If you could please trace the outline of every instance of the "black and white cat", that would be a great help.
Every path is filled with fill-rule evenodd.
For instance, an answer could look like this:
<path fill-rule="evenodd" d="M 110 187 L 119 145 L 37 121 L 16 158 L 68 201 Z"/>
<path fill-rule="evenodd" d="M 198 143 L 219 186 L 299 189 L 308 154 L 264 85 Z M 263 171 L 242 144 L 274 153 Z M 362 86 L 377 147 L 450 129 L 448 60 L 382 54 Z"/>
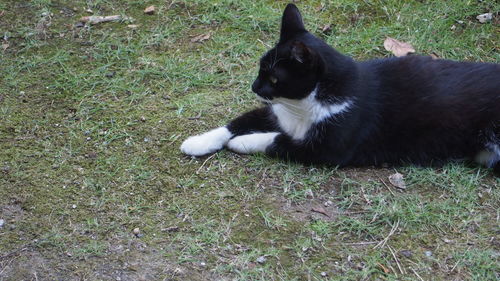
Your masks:
<path fill-rule="evenodd" d="M 434 60 L 430 57 L 412 56 L 382 59 L 359 62 L 341 54 L 305 29 L 300 13 L 295 5 L 289 4 L 284 11 L 279 42 L 261 58 L 259 75 L 251 87 L 265 106 L 246 113 L 235 119 L 225 126 L 186 139 L 181 146 L 181 151 L 187 155 L 198 156 L 209 154 L 226 147 L 235 152 L 246 154 L 264 152 L 269 155 L 307 164 L 324 164 L 336 166 L 395 165 L 410 163 L 421 165 L 440 164 L 449 159 L 474 159 L 485 166 L 500 170 L 500 64 L 494 64 Z"/>

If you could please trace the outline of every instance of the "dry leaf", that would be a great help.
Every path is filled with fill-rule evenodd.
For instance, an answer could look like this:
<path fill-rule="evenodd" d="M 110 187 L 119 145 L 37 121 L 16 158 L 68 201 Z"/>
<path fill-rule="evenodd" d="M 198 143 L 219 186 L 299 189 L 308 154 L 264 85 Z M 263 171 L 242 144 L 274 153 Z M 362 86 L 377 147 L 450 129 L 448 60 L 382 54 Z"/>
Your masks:
<path fill-rule="evenodd" d="M 202 42 L 208 40 L 211 36 L 211 34 L 209 33 L 205 34 L 202 34 L 195 37 L 191 39 L 192 44 L 193 43 L 198 42 Z"/>
<path fill-rule="evenodd" d="M 391 184 L 398 188 L 402 189 L 406 189 L 406 185 L 403 178 L 403 175 L 399 173 L 395 173 L 395 174 L 389 176 L 388 178 Z"/>
<path fill-rule="evenodd" d="M 3 43 L 2 46 L 3 51 L 5 51 L 10 45 L 7 43 Z"/>
<path fill-rule="evenodd" d="M 330 217 L 324 208 L 320 207 L 316 208 L 313 207 L 311 210 L 311 211 L 325 215 L 325 216 Z"/>
<path fill-rule="evenodd" d="M 485 23 L 492 20 L 493 16 L 493 14 L 491 13 L 486 13 L 484 14 L 479 15 L 475 18 L 481 23 Z"/>
<path fill-rule="evenodd" d="M 327 33 L 329 33 L 332 29 L 330 24 L 326 24 L 326 25 L 322 27 L 322 32 L 326 34 Z"/>
<path fill-rule="evenodd" d="M 80 19 L 81 22 L 92 24 L 98 24 L 98 23 L 114 21 L 126 20 L 128 19 L 127 17 L 123 17 L 119 15 L 113 15 L 111 16 L 85 16 Z"/>
<path fill-rule="evenodd" d="M 385 274 L 386 272 L 386 274 L 389 273 L 390 273 L 390 271 L 387 267 L 380 263 L 378 263 L 379 267 L 381 267 Z"/>
<path fill-rule="evenodd" d="M 150 15 L 154 14 L 155 12 L 155 6 L 153 5 L 151 6 L 150 6 L 146 8 L 145 7 L 144 13 Z"/>
<path fill-rule="evenodd" d="M 390 51 L 397 57 L 405 56 L 410 53 L 414 53 L 416 51 L 415 50 L 411 44 L 403 42 L 390 37 L 387 37 L 384 42 L 384 48 L 388 51 Z"/>
<path fill-rule="evenodd" d="M 129 28 L 134 29 L 135 29 L 139 27 L 139 25 L 135 24 L 131 24 L 126 26 Z"/>

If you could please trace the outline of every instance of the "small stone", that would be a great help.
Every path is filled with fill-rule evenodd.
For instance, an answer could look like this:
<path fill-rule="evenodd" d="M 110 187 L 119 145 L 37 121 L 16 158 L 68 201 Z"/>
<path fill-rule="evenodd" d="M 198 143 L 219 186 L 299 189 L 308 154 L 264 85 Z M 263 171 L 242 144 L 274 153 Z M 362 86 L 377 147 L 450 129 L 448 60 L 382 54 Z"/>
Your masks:
<path fill-rule="evenodd" d="M 144 122 L 146 121 L 146 118 L 143 116 L 141 116 L 140 119 L 143 123 Z"/>
<path fill-rule="evenodd" d="M 333 202 L 330 200 L 329 200 L 325 202 L 324 205 L 325 207 L 329 207 L 329 206 L 333 205 Z"/>
<path fill-rule="evenodd" d="M 107 74 L 106 72 L 105 77 L 110 78 L 114 77 L 116 73 L 117 72 L 113 71 L 108 73 Z"/>
<path fill-rule="evenodd" d="M 402 250 L 398 253 L 401 253 L 399 254 L 405 257 L 408 258 L 412 257 L 412 252 L 409 250 Z"/>
<path fill-rule="evenodd" d="M 319 274 L 323 277 L 327 277 L 329 275 L 325 272 L 322 272 Z"/>
<path fill-rule="evenodd" d="M 151 6 L 150 6 L 146 8 L 145 7 L 144 13 L 149 15 L 153 15 L 155 12 L 155 6 L 153 5 Z"/>
<path fill-rule="evenodd" d="M 311 189 L 307 189 L 305 192 L 305 197 L 309 199 L 315 198 L 314 197 L 314 195 L 312 190 Z"/>
<path fill-rule="evenodd" d="M 206 266 L 206 263 L 205 262 L 201 262 L 200 265 L 204 267 Z"/>
<path fill-rule="evenodd" d="M 149 142 L 151 140 L 149 138 L 145 137 L 144 140 L 144 142 Z"/>
<path fill-rule="evenodd" d="M 431 257 L 433 253 L 430 251 L 426 251 L 424 252 L 425 256 L 430 257 Z"/>
<path fill-rule="evenodd" d="M 256 261 L 256 262 L 260 264 L 264 264 L 267 260 L 268 259 L 264 256 L 261 256 L 257 258 Z"/>
<path fill-rule="evenodd" d="M 6 174 L 8 174 L 10 171 L 10 167 L 8 166 L 3 166 L 1 169 L 2 172 Z"/>
<path fill-rule="evenodd" d="M 138 228 L 134 228 L 133 230 L 133 234 L 137 236 L 140 234 L 140 229 Z"/>
<path fill-rule="evenodd" d="M 0 219 L 0 228 L 2 228 L 4 226 L 5 222 L 3 219 Z"/>

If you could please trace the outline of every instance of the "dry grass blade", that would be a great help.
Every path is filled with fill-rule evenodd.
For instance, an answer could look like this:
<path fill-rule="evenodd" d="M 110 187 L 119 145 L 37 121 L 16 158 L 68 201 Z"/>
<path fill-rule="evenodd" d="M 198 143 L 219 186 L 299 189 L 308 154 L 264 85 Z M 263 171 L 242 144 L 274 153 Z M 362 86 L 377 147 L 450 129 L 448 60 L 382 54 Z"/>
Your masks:
<path fill-rule="evenodd" d="M 396 231 L 399 225 L 400 221 L 398 220 L 392 227 L 388 235 L 376 245 L 375 245 L 373 249 L 379 248 L 377 247 L 383 248 L 389 239 Z"/>
<path fill-rule="evenodd" d="M 396 263 L 401 274 L 406 274 L 406 271 L 401 266 L 399 260 L 396 255 L 393 249 L 391 248 L 393 247 L 388 246 L 389 249 Z"/>
<path fill-rule="evenodd" d="M 124 17 L 120 15 L 113 15 L 109 16 L 85 16 L 81 18 L 80 19 L 81 22 L 92 24 L 96 24 L 106 22 L 116 21 L 127 20 L 128 18 L 129 17 Z"/>
<path fill-rule="evenodd" d="M 211 36 L 210 32 L 205 34 L 201 34 L 192 38 L 191 41 L 192 43 L 201 42 L 208 40 Z"/>

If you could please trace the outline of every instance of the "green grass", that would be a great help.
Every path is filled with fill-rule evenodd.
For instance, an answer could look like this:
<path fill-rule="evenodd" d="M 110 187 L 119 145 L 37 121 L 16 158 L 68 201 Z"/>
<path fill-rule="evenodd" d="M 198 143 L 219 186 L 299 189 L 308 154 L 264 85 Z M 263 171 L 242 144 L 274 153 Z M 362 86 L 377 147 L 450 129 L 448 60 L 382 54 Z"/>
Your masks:
<path fill-rule="evenodd" d="M 498 231 L 499 181 L 486 169 L 453 162 L 441 168 L 404 167 L 397 170 L 404 175 L 408 188 L 400 191 L 391 186 L 387 178 L 394 169 L 340 169 L 302 166 L 267 158 L 263 155 L 243 156 L 224 151 L 207 158 L 196 159 L 182 156 L 178 146 L 188 136 L 216 127 L 258 105 L 250 90 L 260 56 L 277 40 L 281 13 L 287 1 L 188 1 L 42 0 L 24 1 L 4 0 L 0 2 L 0 32 L 5 49 L 0 49 L 0 216 L 6 223 L 0 230 L 0 280 L 62 279 L 121 280 L 430 280 L 498 280 Z M 308 28 L 339 50 L 357 59 L 390 56 L 382 47 L 386 35 L 412 44 L 420 55 L 434 53 L 449 59 L 500 62 L 498 14 L 493 22 L 481 25 L 474 17 L 480 13 L 500 11 L 500 5 L 493 1 L 350 1 L 299 1 Z M 133 18 L 129 21 L 76 28 L 79 17 L 90 15 L 88 8 L 96 15 L 122 14 Z M 153 16 L 143 15 L 144 7 L 155 4 L 158 12 Z M 211 34 L 209 39 L 200 43 L 190 41 L 199 34 Z M 332 31 L 323 35 L 321 28 L 330 23 Z M 328 216 L 312 210 L 324 209 Z M 267 258 L 263 264 L 256 261 L 261 257 Z"/>

